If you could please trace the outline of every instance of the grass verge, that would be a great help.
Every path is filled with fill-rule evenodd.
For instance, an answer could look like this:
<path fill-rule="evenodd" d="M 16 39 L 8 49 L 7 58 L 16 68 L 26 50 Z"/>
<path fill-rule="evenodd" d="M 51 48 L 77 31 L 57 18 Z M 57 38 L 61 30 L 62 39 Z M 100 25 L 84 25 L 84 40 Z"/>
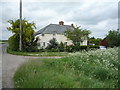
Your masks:
<path fill-rule="evenodd" d="M 29 56 L 39 56 L 37 57 L 42 56 L 66 56 L 70 53 L 64 52 L 26 52 L 14 51 L 7 49 L 7 52 L 10 54 L 16 55 Z"/>
<path fill-rule="evenodd" d="M 78 52 L 66 57 L 58 59 L 41 59 L 43 60 L 38 59 L 29 61 L 20 66 L 14 76 L 14 83 L 17 88 L 117 88 L 118 76 L 118 55 L 117 48 L 111 48 L 106 50 L 102 50 L 90 51 L 82 53 Z"/>

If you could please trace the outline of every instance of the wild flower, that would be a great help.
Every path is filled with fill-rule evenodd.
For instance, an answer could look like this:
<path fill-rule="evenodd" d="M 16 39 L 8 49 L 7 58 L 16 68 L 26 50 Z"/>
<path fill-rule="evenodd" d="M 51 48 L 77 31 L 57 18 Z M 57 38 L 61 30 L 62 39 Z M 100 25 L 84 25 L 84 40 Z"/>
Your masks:
<path fill-rule="evenodd" d="M 67 88 L 73 87 L 78 88 L 115 88 L 117 87 L 118 71 L 118 55 L 117 48 L 108 48 L 110 49 L 102 50 L 93 50 L 85 52 L 86 51 L 82 52 L 70 53 L 69 56 L 67 56 L 63 58 L 55 60 L 49 60 L 43 59 L 42 65 L 36 64 L 37 62 L 38 64 L 38 60 L 33 60 L 30 65 L 27 65 L 25 66 L 28 68 L 24 68 L 23 71 L 24 75 L 26 75 L 26 79 L 24 79 L 20 80 L 20 78 L 16 80 L 19 81 L 16 83 L 18 86 L 25 83 L 26 82 L 26 85 L 30 84 L 29 87 L 30 87 L 36 83 L 36 86 L 41 85 L 40 87 L 55 87 L 60 88 L 58 87 Z M 26 71 L 33 72 L 34 70 L 38 70 L 38 74 L 36 74 L 35 78 L 32 78 L 29 76 L 33 74 L 31 73 L 25 73 Z M 43 85 L 38 83 L 44 83 L 44 86 L 41 86 Z M 35 69 L 37 65 L 37 67 L 39 68 Z M 65 86 L 69 84 L 71 85 L 67 86 Z M 33 67 L 32 69 L 30 68 Z M 24 80 L 25 80 L 27 81 L 23 81 Z M 29 68 L 27 67 L 29 66 Z M 51 83 L 52 81 L 52 85 Z M 21 85 L 20 87 L 22 87 Z M 41 68 L 43 69 L 40 69 Z M 29 79 L 31 80 L 28 80 Z M 35 79 L 37 80 L 34 80 Z"/>

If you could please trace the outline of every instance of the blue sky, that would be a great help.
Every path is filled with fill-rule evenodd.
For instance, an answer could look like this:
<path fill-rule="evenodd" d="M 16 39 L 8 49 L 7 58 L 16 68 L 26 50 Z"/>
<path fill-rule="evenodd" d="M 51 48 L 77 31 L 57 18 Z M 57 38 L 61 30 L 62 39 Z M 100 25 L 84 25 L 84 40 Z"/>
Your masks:
<path fill-rule="evenodd" d="M 59 21 L 64 21 L 65 26 L 66 25 L 70 25 L 72 24 L 76 25 L 81 26 L 81 28 L 90 30 L 92 32 L 90 36 L 91 37 L 93 36 L 97 38 L 104 38 L 108 32 L 110 30 L 119 28 L 118 27 L 118 1 L 120 0 L 59 0 L 61 1 L 55 0 L 23 0 L 23 18 L 26 18 L 29 22 L 33 22 L 36 23 L 37 29 L 34 31 L 37 31 L 49 24 L 58 24 Z M 0 21 L 2 20 L 2 22 L 0 22 L 0 24 L 2 36 L 1 35 L 0 39 L 7 39 L 13 34 L 5 28 L 10 26 L 7 21 L 10 20 L 15 20 L 19 18 L 19 0 L 10 0 L 12 1 L 7 0 L 3 0 L 0 4 L 0 11 L 2 12 L 0 17 Z"/>

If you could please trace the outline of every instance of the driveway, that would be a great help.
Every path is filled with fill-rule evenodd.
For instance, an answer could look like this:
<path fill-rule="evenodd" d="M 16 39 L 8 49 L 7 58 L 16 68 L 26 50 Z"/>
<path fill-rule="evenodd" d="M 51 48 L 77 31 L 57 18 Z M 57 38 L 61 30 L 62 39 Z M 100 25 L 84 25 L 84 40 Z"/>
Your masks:
<path fill-rule="evenodd" d="M 59 57 L 39 57 L 25 56 L 21 56 L 13 55 L 6 53 L 6 50 L 7 44 L 4 44 L 0 47 L 2 47 L 2 88 L 14 88 L 13 82 L 12 78 L 13 78 L 15 72 L 20 65 L 21 64 L 26 61 L 31 59 L 44 58 L 61 58 Z M 1 80 L 1 75 L 0 78 Z M 0 62 L 1 64 L 1 60 Z"/>

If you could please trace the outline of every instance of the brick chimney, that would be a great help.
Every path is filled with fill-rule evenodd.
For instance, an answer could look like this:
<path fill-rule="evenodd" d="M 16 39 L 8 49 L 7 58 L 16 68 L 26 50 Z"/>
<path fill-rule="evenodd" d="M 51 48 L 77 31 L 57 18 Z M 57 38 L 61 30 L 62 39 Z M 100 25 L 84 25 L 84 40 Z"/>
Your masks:
<path fill-rule="evenodd" d="M 59 25 L 64 25 L 64 22 L 63 21 L 59 21 Z"/>

